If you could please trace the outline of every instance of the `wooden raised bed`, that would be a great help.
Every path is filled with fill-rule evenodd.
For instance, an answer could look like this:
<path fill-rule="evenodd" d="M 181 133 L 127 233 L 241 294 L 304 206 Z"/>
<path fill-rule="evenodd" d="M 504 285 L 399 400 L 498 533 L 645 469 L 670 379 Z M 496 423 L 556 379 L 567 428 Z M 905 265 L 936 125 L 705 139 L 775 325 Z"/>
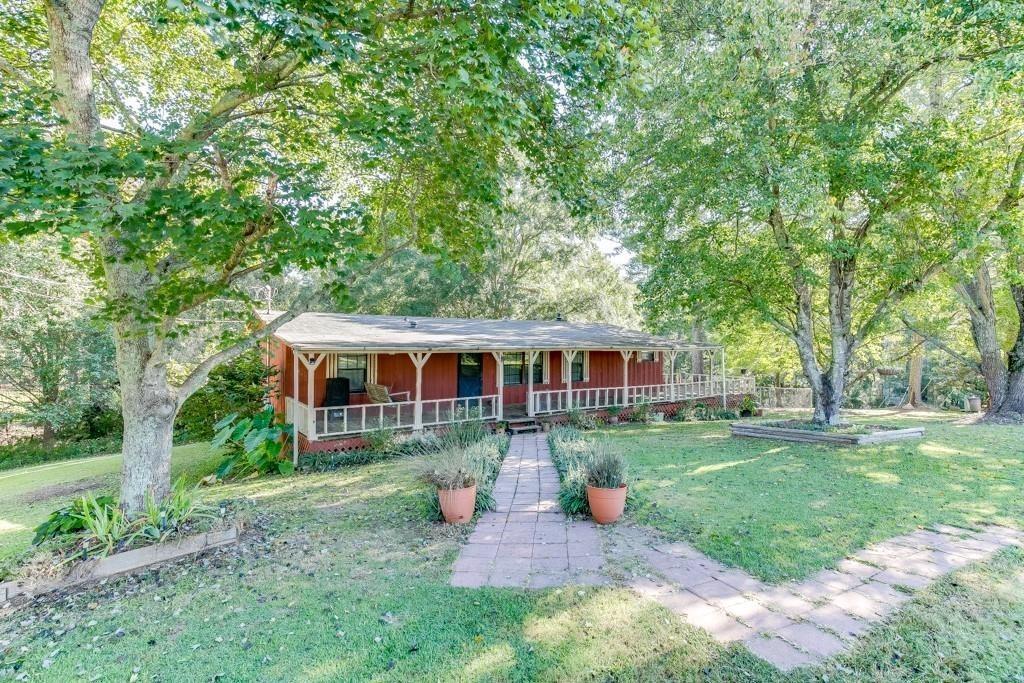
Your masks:
<path fill-rule="evenodd" d="M 806 443 L 820 443 L 845 446 L 873 444 L 923 437 L 924 427 L 873 431 L 861 434 L 853 434 L 833 433 L 801 429 L 780 427 L 750 423 L 738 422 L 730 424 L 730 430 L 733 436 L 779 440 Z"/>

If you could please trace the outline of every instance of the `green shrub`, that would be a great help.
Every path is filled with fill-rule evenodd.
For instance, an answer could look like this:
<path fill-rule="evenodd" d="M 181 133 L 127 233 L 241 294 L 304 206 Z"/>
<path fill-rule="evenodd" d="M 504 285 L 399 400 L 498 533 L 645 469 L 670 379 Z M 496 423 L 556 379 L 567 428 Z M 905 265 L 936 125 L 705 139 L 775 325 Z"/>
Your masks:
<path fill-rule="evenodd" d="M 191 441 L 212 439 L 217 431 L 216 425 L 231 414 L 248 415 L 259 413 L 264 407 L 269 391 L 273 370 L 266 365 L 261 350 L 257 348 L 244 353 L 228 363 L 220 365 L 211 372 L 207 383 L 185 401 L 175 420 L 175 440 L 179 443 Z"/>
<path fill-rule="evenodd" d="M 744 396 L 736 408 L 740 412 L 748 412 L 753 413 L 757 408 L 756 402 L 750 394 Z"/>
<path fill-rule="evenodd" d="M 229 415 L 214 426 L 218 431 L 211 444 L 215 448 L 223 446 L 226 451 L 224 459 L 217 471 L 217 477 L 222 479 L 230 476 L 241 477 L 253 474 L 258 475 L 270 473 L 290 474 L 295 468 L 285 452 L 286 438 L 292 434 L 292 426 L 278 421 L 272 406 L 266 406 L 260 413 L 239 420 L 236 414 Z"/>
<path fill-rule="evenodd" d="M 634 405 L 630 414 L 631 421 L 639 423 L 646 424 L 651 421 L 651 403 L 642 400 Z"/>
<path fill-rule="evenodd" d="M 695 403 L 692 409 L 692 413 L 695 420 L 700 421 L 709 421 L 714 419 L 714 412 L 709 406 L 703 403 Z"/>
<path fill-rule="evenodd" d="M 5 470 L 35 464 L 81 458 L 118 452 L 122 446 L 119 434 L 96 439 L 64 440 L 52 442 L 47 444 L 36 438 L 26 439 L 10 444 L 0 446 L 0 470 Z"/>
<path fill-rule="evenodd" d="M 367 433 L 364 437 L 367 443 L 367 449 L 376 454 L 387 455 L 391 454 L 396 450 L 398 443 L 397 435 L 393 429 L 381 428 Z"/>
<path fill-rule="evenodd" d="M 581 430 L 592 430 L 597 428 L 598 424 L 596 419 L 593 415 L 586 413 L 578 407 L 573 407 L 567 412 L 568 424 L 572 427 Z"/>
<path fill-rule="evenodd" d="M 571 427 L 560 427 L 552 430 L 549 435 L 549 443 L 553 462 L 559 473 L 560 480 L 559 503 L 566 514 L 573 515 L 590 514 L 586 494 L 587 472 L 587 462 L 591 454 L 591 444 L 578 429 Z"/>

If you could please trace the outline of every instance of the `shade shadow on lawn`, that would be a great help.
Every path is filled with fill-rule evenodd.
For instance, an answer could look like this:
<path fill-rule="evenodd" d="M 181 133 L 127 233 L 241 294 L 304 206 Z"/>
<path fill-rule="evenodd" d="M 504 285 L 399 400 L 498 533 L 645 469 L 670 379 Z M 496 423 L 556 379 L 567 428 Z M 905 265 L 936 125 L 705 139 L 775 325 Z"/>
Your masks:
<path fill-rule="evenodd" d="M 714 558 L 741 567 L 771 582 L 802 578 L 870 544 L 934 522 L 961 525 L 992 523 L 1021 526 L 1024 519 L 1024 427 L 954 424 L 950 418 L 929 421 L 925 440 L 849 448 L 728 437 L 728 423 L 673 423 L 652 428 L 630 427 L 608 430 L 611 443 L 627 456 L 636 487 L 647 503 L 634 516 L 635 521 L 658 528 L 671 538 L 686 540 Z M 905 426 L 917 423 L 919 418 L 891 415 L 884 421 Z"/>

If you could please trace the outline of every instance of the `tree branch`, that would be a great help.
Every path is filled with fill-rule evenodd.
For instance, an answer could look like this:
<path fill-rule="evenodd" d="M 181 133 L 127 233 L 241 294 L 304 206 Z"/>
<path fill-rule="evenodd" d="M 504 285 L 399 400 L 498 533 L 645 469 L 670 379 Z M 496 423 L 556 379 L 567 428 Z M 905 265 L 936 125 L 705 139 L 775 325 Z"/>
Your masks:
<path fill-rule="evenodd" d="M 935 335 L 931 335 L 923 331 L 914 323 L 910 319 L 908 315 L 905 313 L 901 315 L 901 320 L 906 328 L 912 332 L 925 339 L 939 349 L 954 359 L 963 364 L 982 373 L 983 369 L 980 362 L 974 360 L 958 352 L 948 345 Z"/>
<path fill-rule="evenodd" d="M 208 357 L 200 363 L 176 389 L 177 393 L 177 404 L 179 409 L 188 397 L 205 384 L 211 371 L 219 365 L 235 358 L 271 335 L 284 325 L 292 320 L 305 310 L 312 298 L 314 290 L 310 291 L 292 306 L 290 311 L 280 316 L 245 338 L 226 348 Z"/>

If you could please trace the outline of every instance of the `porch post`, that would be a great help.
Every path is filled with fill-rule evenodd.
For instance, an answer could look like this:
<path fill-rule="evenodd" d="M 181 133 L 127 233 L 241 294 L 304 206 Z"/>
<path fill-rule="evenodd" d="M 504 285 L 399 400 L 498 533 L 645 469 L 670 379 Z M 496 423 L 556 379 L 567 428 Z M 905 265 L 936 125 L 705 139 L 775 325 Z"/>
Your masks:
<path fill-rule="evenodd" d="M 503 380 L 503 352 L 499 351 L 492 351 L 491 353 L 496 362 L 496 385 L 498 397 L 497 408 L 497 421 L 503 420 L 503 391 L 504 387 Z"/>
<path fill-rule="evenodd" d="M 563 351 L 563 372 L 565 373 L 566 381 L 567 410 L 573 409 L 572 396 L 572 363 L 577 351 L 575 350 Z"/>
<path fill-rule="evenodd" d="M 721 359 L 720 360 L 721 378 L 722 386 L 722 410 L 727 410 L 727 399 L 726 376 L 726 365 L 725 350 L 723 345 L 720 350 Z"/>
<path fill-rule="evenodd" d="M 306 414 L 307 420 L 307 438 L 312 441 L 317 440 L 314 402 L 315 372 L 326 356 L 325 352 L 318 354 L 316 361 L 310 362 L 305 353 L 299 357 L 303 364 L 307 370 L 307 410 Z"/>
<path fill-rule="evenodd" d="M 674 372 L 675 362 L 678 351 L 674 350 L 663 353 L 663 363 L 666 356 L 668 358 L 669 366 L 668 379 L 670 400 L 674 402 L 677 400 L 677 389 L 675 381 L 675 374 Z"/>
<path fill-rule="evenodd" d="M 632 350 L 620 350 L 620 354 L 623 359 L 623 394 L 622 405 L 626 407 L 629 403 L 628 388 L 628 378 L 629 360 L 632 355 Z"/>
<path fill-rule="evenodd" d="M 526 353 L 528 364 L 528 381 L 527 404 L 527 415 L 531 417 L 535 416 L 533 390 L 533 369 L 535 361 L 539 353 L 538 351 L 529 351 Z"/>
<path fill-rule="evenodd" d="M 416 383 L 414 413 L 414 430 L 419 431 L 423 429 L 422 400 L 422 369 L 431 354 L 430 352 L 409 352 L 408 354 L 415 367 L 416 373 Z"/>
<path fill-rule="evenodd" d="M 292 451 L 292 458 L 294 467 L 298 465 L 299 452 L 298 437 L 298 427 L 297 412 L 299 379 L 298 378 L 298 354 L 294 347 L 292 347 L 292 372 L 293 376 L 292 389 L 292 422 L 293 426 Z"/>

